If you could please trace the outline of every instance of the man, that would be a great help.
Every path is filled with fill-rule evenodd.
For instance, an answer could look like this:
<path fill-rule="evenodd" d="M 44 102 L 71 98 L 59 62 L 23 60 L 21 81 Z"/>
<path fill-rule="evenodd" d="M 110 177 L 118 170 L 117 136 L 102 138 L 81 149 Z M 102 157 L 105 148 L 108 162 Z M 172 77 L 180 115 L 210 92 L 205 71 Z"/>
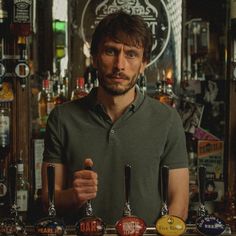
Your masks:
<path fill-rule="evenodd" d="M 57 209 L 65 215 L 74 213 L 81 218 L 82 207 L 87 200 L 92 199 L 92 204 L 95 214 L 103 219 L 106 224 L 113 225 L 122 217 L 125 199 L 124 186 L 124 167 L 127 163 L 132 166 L 131 177 L 131 192 L 130 201 L 133 214 L 143 218 L 147 225 L 153 225 L 160 216 L 161 201 L 159 183 L 160 166 L 165 165 L 170 167 L 169 186 L 169 213 L 186 219 L 188 208 L 188 168 L 184 134 L 181 121 L 175 110 L 147 96 L 143 96 L 135 85 L 139 74 L 143 73 L 150 57 L 152 42 L 152 35 L 142 18 L 138 16 L 131 16 L 123 12 L 118 12 L 107 16 L 98 25 L 93 36 L 91 47 L 91 52 L 93 60 L 93 65 L 98 71 L 99 87 L 91 92 L 87 97 L 58 106 L 52 112 L 48 120 L 45 141 L 44 161 L 42 169 L 43 183 L 43 198 L 45 203 L 47 198 L 46 168 L 49 163 L 53 163 L 56 169 L 55 194 Z M 93 170 L 84 170 L 84 166 L 93 166 Z"/>

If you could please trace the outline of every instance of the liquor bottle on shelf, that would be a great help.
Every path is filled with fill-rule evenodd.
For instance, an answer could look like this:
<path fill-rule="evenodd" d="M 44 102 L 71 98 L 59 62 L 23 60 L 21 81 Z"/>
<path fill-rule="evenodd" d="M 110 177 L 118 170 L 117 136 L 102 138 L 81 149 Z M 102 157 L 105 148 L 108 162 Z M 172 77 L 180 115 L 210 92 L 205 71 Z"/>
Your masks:
<path fill-rule="evenodd" d="M 0 159 L 5 159 L 9 152 L 10 148 L 10 110 L 9 108 L 1 107 L 0 110 Z"/>
<path fill-rule="evenodd" d="M 93 87 L 92 76 L 91 72 L 88 73 L 87 81 L 85 85 L 85 90 L 88 94 L 92 89 Z"/>
<path fill-rule="evenodd" d="M 47 117 L 47 97 L 46 88 L 48 81 L 44 80 L 42 80 L 42 88 L 38 95 L 38 121 L 40 132 L 44 132 L 46 127 Z"/>
<path fill-rule="evenodd" d="M 69 87 L 68 89 L 69 85 L 69 73 L 67 69 L 65 69 L 63 79 L 63 84 L 65 87 L 65 96 L 68 100 L 68 91 Z"/>
<path fill-rule="evenodd" d="M 140 91 L 144 94 L 148 93 L 147 92 L 147 79 L 145 75 L 143 74 L 141 74 L 139 79 L 139 83 Z"/>
<path fill-rule="evenodd" d="M 84 77 L 79 77 L 78 79 L 77 77 L 76 83 L 76 87 L 72 92 L 71 96 L 71 100 L 74 100 L 79 99 L 85 96 L 87 96 L 88 93 L 86 92 L 85 87 L 85 82 Z"/>
<path fill-rule="evenodd" d="M 20 156 L 20 157 L 17 163 L 17 171 L 16 190 L 16 196 L 18 209 L 18 213 L 20 220 L 25 222 L 27 218 L 28 207 L 29 195 L 29 184 L 27 180 L 24 175 L 24 165 L 23 161 L 22 156 L 23 151 L 21 149 Z"/>
<path fill-rule="evenodd" d="M 57 95 L 54 99 L 54 103 L 56 105 L 54 106 L 59 105 L 67 101 L 65 94 L 65 85 L 63 84 L 58 84 L 58 88 L 57 91 L 58 89 Z"/>
<path fill-rule="evenodd" d="M 95 89 L 96 88 L 99 87 L 99 81 L 97 75 L 94 79 L 93 85 Z"/>
<path fill-rule="evenodd" d="M 175 105 L 174 101 L 177 97 L 174 93 L 173 91 L 172 80 L 165 77 L 165 73 L 163 70 L 163 76 L 162 80 L 158 80 L 157 83 L 157 88 L 156 92 L 153 97 L 154 98 L 160 101 L 160 102 L 171 106 L 174 107 Z"/>
<path fill-rule="evenodd" d="M 45 83 L 46 87 L 47 101 L 46 106 L 47 116 L 49 115 L 52 110 L 55 106 L 54 102 L 53 89 L 53 85 L 52 81 L 47 79 L 46 81 L 45 79 L 46 85 Z"/>
<path fill-rule="evenodd" d="M 12 4 L 12 11 L 11 9 L 12 15 L 12 21 L 10 27 L 11 31 L 14 35 L 21 36 L 28 36 L 31 34 L 32 22 L 32 16 L 33 0 L 13 0 Z"/>

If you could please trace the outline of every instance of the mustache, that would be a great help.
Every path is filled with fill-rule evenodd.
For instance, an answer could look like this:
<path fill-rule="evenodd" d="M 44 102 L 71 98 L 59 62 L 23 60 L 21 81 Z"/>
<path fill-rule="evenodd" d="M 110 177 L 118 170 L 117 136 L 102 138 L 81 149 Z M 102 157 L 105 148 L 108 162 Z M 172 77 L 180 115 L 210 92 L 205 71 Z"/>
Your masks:
<path fill-rule="evenodd" d="M 129 79 L 127 75 L 124 73 L 120 71 L 118 71 L 108 74 L 107 75 L 108 78 L 120 78 L 126 80 L 128 80 Z"/>

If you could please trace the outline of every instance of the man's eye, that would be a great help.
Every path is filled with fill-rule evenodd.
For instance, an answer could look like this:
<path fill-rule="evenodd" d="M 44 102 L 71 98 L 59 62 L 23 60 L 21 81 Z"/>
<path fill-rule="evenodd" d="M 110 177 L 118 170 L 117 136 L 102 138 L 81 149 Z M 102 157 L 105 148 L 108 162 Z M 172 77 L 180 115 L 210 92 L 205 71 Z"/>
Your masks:
<path fill-rule="evenodd" d="M 115 53 L 114 49 L 110 48 L 106 48 L 108 49 L 105 49 L 105 54 L 110 55 L 115 55 Z"/>
<path fill-rule="evenodd" d="M 137 57 L 137 53 L 133 51 L 130 51 L 126 53 L 126 56 L 130 58 L 133 58 Z"/>

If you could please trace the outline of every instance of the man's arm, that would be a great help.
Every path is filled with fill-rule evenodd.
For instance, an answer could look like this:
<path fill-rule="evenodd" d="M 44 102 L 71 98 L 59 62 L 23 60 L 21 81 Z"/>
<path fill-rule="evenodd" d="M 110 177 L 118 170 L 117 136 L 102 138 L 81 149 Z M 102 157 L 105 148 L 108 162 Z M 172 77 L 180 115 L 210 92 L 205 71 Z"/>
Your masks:
<path fill-rule="evenodd" d="M 183 219 L 184 220 L 186 220 L 188 215 L 189 199 L 189 173 L 188 168 L 182 168 L 178 169 L 173 169 L 169 171 L 169 181 L 168 200 L 169 214 L 177 216 Z"/>
<path fill-rule="evenodd" d="M 63 164 L 57 163 L 51 163 L 43 162 L 42 169 L 42 196 L 43 204 L 46 210 L 48 207 L 48 196 L 47 173 L 47 167 L 50 163 L 55 166 L 55 204 L 58 211 L 62 214 L 71 210 L 75 211 L 83 205 L 87 200 L 92 199 L 96 197 L 97 189 L 97 175 L 95 172 L 88 170 L 82 170 L 74 172 L 74 177 L 72 187 L 66 189 L 67 182 L 67 173 L 66 168 Z M 91 161 L 91 166 L 93 162 L 89 159 L 85 160 L 89 162 Z"/>

